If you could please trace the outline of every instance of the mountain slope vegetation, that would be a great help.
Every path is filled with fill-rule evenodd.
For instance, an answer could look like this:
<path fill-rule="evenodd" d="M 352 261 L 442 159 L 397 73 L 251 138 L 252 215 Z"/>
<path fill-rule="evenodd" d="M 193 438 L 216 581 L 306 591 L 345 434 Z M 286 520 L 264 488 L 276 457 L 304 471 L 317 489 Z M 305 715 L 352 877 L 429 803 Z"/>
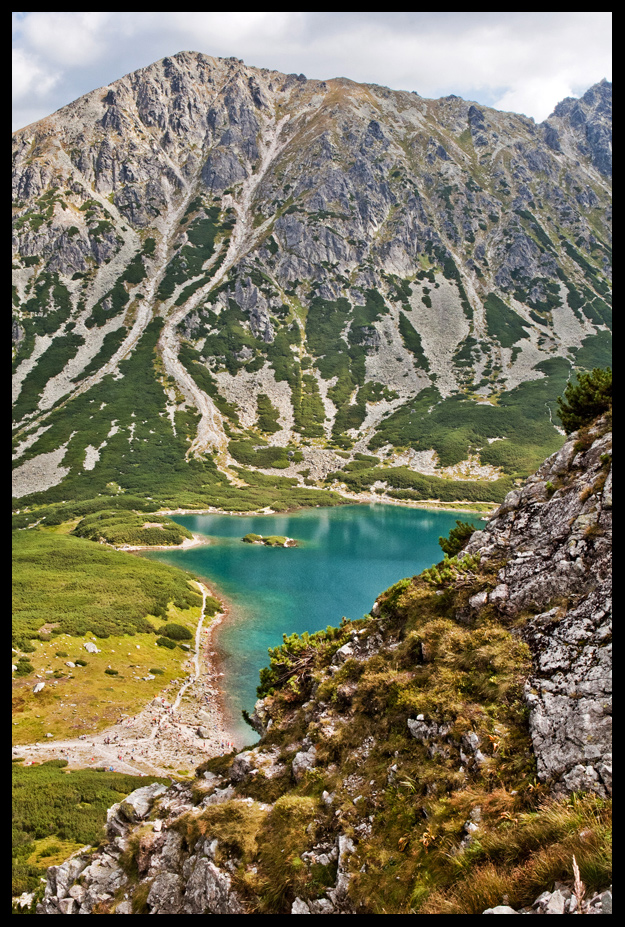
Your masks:
<path fill-rule="evenodd" d="M 603 81 L 576 101 L 563 101 L 545 123 L 477 106 L 454 96 L 438 100 L 341 79 L 324 82 L 246 66 L 241 61 L 181 52 L 94 91 L 13 136 L 15 496 L 26 504 L 94 497 L 110 486 L 164 503 L 235 508 L 254 494 L 260 507 L 278 502 L 295 486 L 295 505 L 344 482 L 340 472 L 359 454 L 379 453 L 383 470 L 399 463 L 416 474 L 458 479 L 449 469 L 474 461 L 471 479 L 483 485 L 480 496 L 500 502 L 505 491 L 496 481 L 523 478 L 562 443 L 555 401 L 572 372 L 607 365 L 610 352 L 610 177 L 611 85 Z M 240 461 L 242 445 L 257 451 Z M 378 488 L 394 488 L 381 473 Z"/>

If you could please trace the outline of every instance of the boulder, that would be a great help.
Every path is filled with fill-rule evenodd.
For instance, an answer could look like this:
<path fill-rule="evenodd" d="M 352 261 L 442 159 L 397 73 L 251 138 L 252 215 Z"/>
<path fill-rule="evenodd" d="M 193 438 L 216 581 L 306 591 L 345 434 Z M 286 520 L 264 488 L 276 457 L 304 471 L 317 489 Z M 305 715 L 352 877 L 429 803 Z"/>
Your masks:
<path fill-rule="evenodd" d="M 66 895 L 70 895 L 77 900 L 76 895 L 72 890 L 73 884 L 87 867 L 89 863 L 89 858 L 81 855 L 68 860 L 54 868 L 54 894 L 60 899 L 64 898 Z"/>
<path fill-rule="evenodd" d="M 343 663 L 354 655 L 354 650 L 353 646 L 351 642 L 348 642 L 338 649 L 335 654 L 332 661 L 333 664 Z"/>
<path fill-rule="evenodd" d="M 552 894 L 544 911 L 545 914 L 565 914 L 565 897 L 559 890 L 555 890 Z"/>
<path fill-rule="evenodd" d="M 156 798 L 168 790 L 164 785 L 157 783 L 137 789 L 124 799 L 120 804 L 119 810 L 129 822 L 134 823 L 144 819 L 148 814 Z"/>
<path fill-rule="evenodd" d="M 153 882 L 148 895 L 147 902 L 151 909 L 151 914 L 179 914 L 183 887 L 181 877 L 168 871 L 163 871 L 158 874 Z"/>
<path fill-rule="evenodd" d="M 255 758 L 253 758 L 247 753 L 241 753 L 236 756 L 229 770 L 229 776 L 232 782 L 238 782 L 247 777 L 255 765 Z"/>
<path fill-rule="evenodd" d="M 202 803 L 202 807 L 205 807 L 209 805 L 215 805 L 224 803 L 230 800 L 234 795 L 234 789 L 232 785 L 230 785 L 222 789 L 217 789 L 210 795 L 203 799 Z"/>
<path fill-rule="evenodd" d="M 229 876 L 223 872 L 209 859 L 202 857 L 196 863 L 187 881 L 183 899 L 183 906 L 182 913 L 191 914 L 234 914 L 243 913 L 242 907 L 236 896 L 231 890 L 231 881 Z"/>
<path fill-rule="evenodd" d="M 447 735 L 451 729 L 451 724 L 445 722 L 425 721 L 421 714 L 416 720 L 408 718 L 407 725 L 413 737 L 421 742 L 438 737 L 442 737 Z"/>
<path fill-rule="evenodd" d="M 310 913 L 315 914 L 333 914 L 337 913 L 334 908 L 330 900 L 324 898 L 320 899 L 309 901 Z"/>
<path fill-rule="evenodd" d="M 316 748 L 313 744 L 307 751 L 301 751 L 296 754 L 292 762 L 292 768 L 293 776 L 298 783 L 301 779 L 306 771 L 314 767 L 316 759 Z"/>

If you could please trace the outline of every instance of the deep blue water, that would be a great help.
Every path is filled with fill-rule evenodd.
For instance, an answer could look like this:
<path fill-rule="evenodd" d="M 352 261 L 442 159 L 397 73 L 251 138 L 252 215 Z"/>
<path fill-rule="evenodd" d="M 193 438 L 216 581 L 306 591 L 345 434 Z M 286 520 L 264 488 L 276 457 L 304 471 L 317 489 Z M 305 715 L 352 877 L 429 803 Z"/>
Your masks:
<path fill-rule="evenodd" d="M 217 629 L 213 641 L 219 653 L 226 710 L 241 743 L 252 743 L 257 738 L 241 718 L 241 709 L 253 710 L 260 669 L 268 663 L 267 649 L 281 643 L 283 633 L 312 632 L 340 623 L 342 617 L 359 618 L 369 612 L 377 596 L 396 581 L 415 574 L 443 558 L 437 539 L 455 527 L 457 513 L 376 504 L 309 509 L 286 515 L 260 516 L 233 516 L 211 515 L 176 516 L 174 520 L 194 532 L 210 536 L 215 541 L 209 545 L 186 550 L 145 552 L 144 556 L 181 567 L 206 580 L 216 592 L 226 597 L 232 609 L 229 619 Z M 240 539 L 249 532 L 265 535 L 284 535 L 300 540 L 302 547 L 286 549 L 244 544 Z"/>

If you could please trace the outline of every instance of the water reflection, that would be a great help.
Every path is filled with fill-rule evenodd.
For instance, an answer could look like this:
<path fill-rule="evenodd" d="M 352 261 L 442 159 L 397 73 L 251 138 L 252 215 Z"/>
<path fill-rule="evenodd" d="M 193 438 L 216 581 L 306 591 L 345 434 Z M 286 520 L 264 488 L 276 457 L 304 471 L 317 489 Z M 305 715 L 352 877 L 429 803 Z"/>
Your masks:
<path fill-rule="evenodd" d="M 232 608 L 232 617 L 216 631 L 215 642 L 222 655 L 226 699 L 233 717 L 240 718 L 241 708 L 253 709 L 259 670 L 267 663 L 267 648 L 280 644 L 284 633 L 314 631 L 340 623 L 341 617 L 358 618 L 369 612 L 378 594 L 398 580 L 416 573 L 442 558 L 437 537 L 448 534 L 458 516 L 454 513 L 378 505 L 306 510 L 288 515 L 266 516 L 231 516 L 209 515 L 178 516 L 174 519 L 191 530 L 214 538 L 216 543 L 186 550 L 150 552 L 147 556 L 180 566 L 206 579 L 227 596 Z M 239 540 L 248 533 L 285 535 L 303 541 L 303 547 L 284 549 L 245 544 Z M 249 743 L 254 738 L 250 729 L 240 722 L 242 740 Z"/>

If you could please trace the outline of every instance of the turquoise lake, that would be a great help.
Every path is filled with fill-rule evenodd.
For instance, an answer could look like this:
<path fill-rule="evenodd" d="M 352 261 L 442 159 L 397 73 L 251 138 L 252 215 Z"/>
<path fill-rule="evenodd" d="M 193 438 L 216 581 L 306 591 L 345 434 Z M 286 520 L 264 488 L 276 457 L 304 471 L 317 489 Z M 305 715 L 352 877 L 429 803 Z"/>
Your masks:
<path fill-rule="evenodd" d="M 225 709 L 232 729 L 241 745 L 253 743 L 258 738 L 241 717 L 241 709 L 253 710 L 260 669 L 268 663 L 267 649 L 281 643 L 283 633 L 312 632 L 340 624 L 341 618 L 358 619 L 369 612 L 377 596 L 396 581 L 416 573 L 442 559 L 438 536 L 447 536 L 459 517 L 479 525 L 479 516 L 375 504 L 308 509 L 285 515 L 262 516 L 178 515 L 174 520 L 196 533 L 209 536 L 213 543 L 185 550 L 145 552 L 144 556 L 180 567 L 207 581 L 216 593 L 225 596 L 231 608 L 229 619 L 216 629 L 212 643 L 218 653 Z M 272 548 L 242 543 L 241 538 L 248 533 L 289 536 L 301 542 L 301 548 Z"/>

